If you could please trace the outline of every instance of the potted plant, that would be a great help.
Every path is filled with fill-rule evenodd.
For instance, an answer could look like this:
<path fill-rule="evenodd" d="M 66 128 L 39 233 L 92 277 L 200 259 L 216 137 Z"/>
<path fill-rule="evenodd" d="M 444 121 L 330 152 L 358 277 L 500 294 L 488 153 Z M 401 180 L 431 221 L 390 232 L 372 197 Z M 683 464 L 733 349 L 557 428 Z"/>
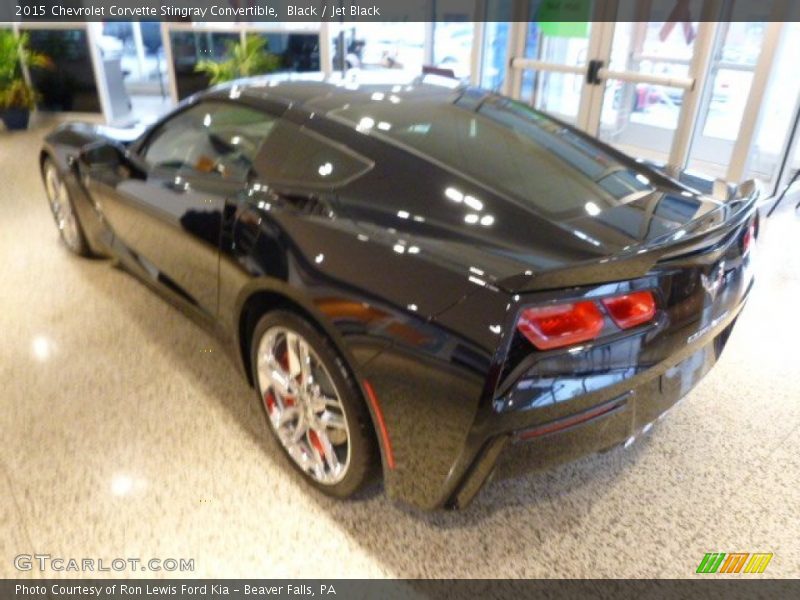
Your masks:
<path fill-rule="evenodd" d="M 35 106 L 38 99 L 38 94 L 25 80 L 22 70 L 23 65 L 27 67 L 49 68 L 53 65 L 47 56 L 30 50 L 28 35 L 24 33 L 17 37 L 11 30 L 0 30 L 0 118 L 5 124 L 6 128 L 10 130 L 27 128 L 30 112 Z"/>
<path fill-rule="evenodd" d="M 211 86 L 240 78 L 269 73 L 277 70 L 280 64 L 280 57 L 268 51 L 268 41 L 263 37 L 249 33 L 242 42 L 228 42 L 226 49 L 227 59 L 223 61 L 203 60 L 196 65 L 195 71 L 205 73 L 209 78 Z"/>

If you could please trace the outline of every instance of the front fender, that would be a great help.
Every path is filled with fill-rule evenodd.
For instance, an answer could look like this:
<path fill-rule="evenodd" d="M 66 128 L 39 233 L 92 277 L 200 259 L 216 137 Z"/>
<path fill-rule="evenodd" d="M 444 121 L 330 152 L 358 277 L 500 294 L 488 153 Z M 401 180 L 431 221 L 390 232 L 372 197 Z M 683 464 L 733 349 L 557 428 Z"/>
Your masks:
<path fill-rule="evenodd" d="M 77 157 L 82 146 L 52 143 L 51 139 L 55 133 L 46 140 L 41 153 L 41 162 L 48 158 L 54 161 L 66 186 L 83 231 L 92 254 L 100 256 L 107 256 L 111 254 L 112 232 L 97 209 L 94 199 L 84 183 Z"/>

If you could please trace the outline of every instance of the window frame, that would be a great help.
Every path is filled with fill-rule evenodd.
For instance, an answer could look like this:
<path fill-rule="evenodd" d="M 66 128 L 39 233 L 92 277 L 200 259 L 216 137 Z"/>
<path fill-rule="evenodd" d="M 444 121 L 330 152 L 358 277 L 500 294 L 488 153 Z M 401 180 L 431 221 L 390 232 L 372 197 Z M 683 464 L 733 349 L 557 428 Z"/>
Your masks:
<path fill-rule="evenodd" d="M 268 185 L 280 188 L 303 189 L 314 191 L 332 191 L 346 186 L 370 172 L 375 167 L 375 161 L 359 153 L 343 143 L 334 140 L 325 135 L 310 128 L 304 124 L 299 124 L 283 117 L 278 117 L 276 126 L 285 126 L 301 136 L 305 135 L 361 164 L 363 168 L 343 179 L 327 182 L 316 182 L 308 180 L 275 178 L 263 172 L 263 166 L 259 167 L 262 162 L 261 155 L 269 148 L 269 138 L 262 144 L 254 164 L 256 175 Z"/>
<path fill-rule="evenodd" d="M 184 166 L 173 168 L 156 166 L 146 159 L 146 153 L 167 125 L 189 111 L 205 105 L 229 105 L 235 107 L 242 108 L 259 113 L 271 119 L 276 123 L 282 120 L 281 115 L 261 106 L 224 97 L 213 96 L 197 98 L 165 116 L 148 128 L 132 146 L 131 151 L 146 169 L 148 173 L 166 172 L 188 177 L 209 180 L 220 180 L 218 176 L 210 173 L 204 173 Z M 233 182 L 245 182 L 253 176 L 254 168 L 251 164 L 250 173 L 243 178 L 230 179 Z M 255 163 L 263 148 L 268 136 L 261 143 L 253 158 Z"/>
<path fill-rule="evenodd" d="M 250 177 L 262 178 L 269 186 L 301 188 L 317 191 L 335 190 L 345 186 L 373 170 L 375 161 L 354 150 L 344 143 L 336 141 L 325 135 L 308 127 L 305 123 L 298 123 L 285 117 L 288 106 L 273 98 L 262 98 L 257 101 L 243 101 L 244 96 L 235 100 L 224 94 L 189 98 L 185 104 L 154 123 L 131 145 L 130 151 L 149 173 L 157 170 L 145 159 L 144 154 L 165 125 L 182 114 L 202 104 L 229 104 L 254 110 L 274 119 L 277 125 L 286 125 L 303 135 L 307 135 L 363 164 L 365 168 L 347 178 L 334 183 L 314 183 L 307 181 L 275 179 L 271 180 L 258 170 L 256 166 L 267 146 L 269 137 L 262 143 L 256 155 Z M 202 173 L 192 171 L 192 176 L 205 177 Z"/>

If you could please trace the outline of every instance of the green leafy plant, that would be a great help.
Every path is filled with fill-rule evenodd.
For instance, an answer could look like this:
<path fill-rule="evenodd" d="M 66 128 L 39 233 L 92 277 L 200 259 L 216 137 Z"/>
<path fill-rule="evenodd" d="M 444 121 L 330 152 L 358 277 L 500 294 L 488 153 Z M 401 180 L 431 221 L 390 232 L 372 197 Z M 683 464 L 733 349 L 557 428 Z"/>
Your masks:
<path fill-rule="evenodd" d="M 247 34 L 243 42 L 228 42 L 226 49 L 227 59 L 222 61 L 202 60 L 195 66 L 195 71 L 207 74 L 212 85 L 222 83 L 240 78 L 269 73 L 277 70 L 280 64 L 280 57 L 268 51 L 268 42 L 262 36 Z"/>
<path fill-rule="evenodd" d="M 0 110 L 12 108 L 21 108 L 30 110 L 34 108 L 39 98 L 39 94 L 21 78 L 0 89 Z"/>
<path fill-rule="evenodd" d="M 14 108 L 33 109 L 38 98 L 38 94 L 24 79 L 22 69 L 23 65 L 29 68 L 52 68 L 52 61 L 45 55 L 31 50 L 29 46 L 29 36 L 25 32 L 18 37 L 10 30 L 1 30 L 0 35 L 0 110 Z"/>

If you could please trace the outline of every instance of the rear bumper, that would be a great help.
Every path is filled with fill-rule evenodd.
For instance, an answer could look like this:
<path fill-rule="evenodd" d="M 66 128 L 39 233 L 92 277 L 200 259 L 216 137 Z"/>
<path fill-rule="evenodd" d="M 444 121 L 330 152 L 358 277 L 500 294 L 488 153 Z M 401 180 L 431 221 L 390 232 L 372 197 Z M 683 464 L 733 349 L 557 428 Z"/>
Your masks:
<path fill-rule="evenodd" d="M 576 398 L 582 408 L 554 419 L 542 420 L 535 409 L 519 415 L 516 424 L 510 428 L 507 421 L 502 431 L 497 431 L 487 439 L 446 504 L 452 508 L 462 508 L 470 502 L 491 476 L 498 465 L 502 465 L 505 475 L 513 476 L 545 468 L 620 445 L 640 434 L 688 393 L 716 363 L 727 342 L 734 323 L 747 300 L 743 300 L 734 310 L 730 310 L 702 334 L 663 361 L 622 382 Z"/>
<path fill-rule="evenodd" d="M 717 359 L 753 285 L 753 255 L 743 251 L 744 220 L 716 236 L 708 246 L 690 248 L 688 254 L 669 254 L 636 279 L 613 280 L 620 273 L 608 266 L 608 283 L 536 290 L 513 296 L 488 288 L 465 299 L 434 320 L 414 324 L 416 344 L 399 340 L 365 364 L 364 373 L 380 400 L 393 451 L 393 466 L 384 468 L 385 489 L 390 496 L 424 509 L 465 506 L 485 483 L 497 461 L 520 452 L 528 455 L 527 468 L 569 459 L 622 443 L 653 421 L 694 387 Z M 593 341 L 569 347 L 538 351 L 515 329 L 520 310 L 527 306 L 576 300 L 592 300 L 639 290 L 652 290 L 659 307 L 652 322 L 624 331 L 612 328 Z M 457 334 L 480 329 L 502 336 L 500 340 Z"/>

